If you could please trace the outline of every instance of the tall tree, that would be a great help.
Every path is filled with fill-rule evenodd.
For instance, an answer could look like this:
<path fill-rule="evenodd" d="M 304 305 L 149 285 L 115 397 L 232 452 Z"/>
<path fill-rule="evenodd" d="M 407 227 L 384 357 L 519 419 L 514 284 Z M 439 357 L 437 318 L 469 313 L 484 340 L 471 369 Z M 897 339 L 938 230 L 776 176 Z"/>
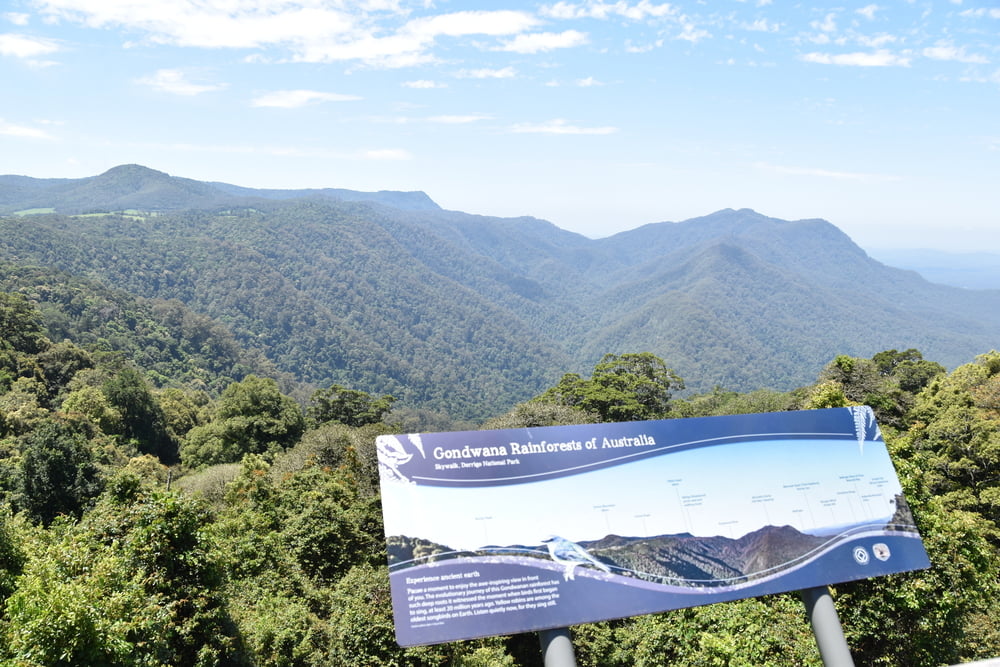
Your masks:
<path fill-rule="evenodd" d="M 570 406 L 595 414 L 603 422 L 657 419 L 666 417 L 670 411 L 670 403 L 673 389 L 684 389 L 684 381 L 657 356 L 649 352 L 619 354 L 606 354 L 596 366 L 590 380 L 573 373 L 564 375 L 558 384 L 541 395 L 538 400 Z"/>
<path fill-rule="evenodd" d="M 164 463 L 171 464 L 177 461 L 177 446 L 168 433 L 164 414 L 145 381 L 135 368 L 127 366 L 120 369 L 115 375 L 104 382 L 102 390 L 113 406 L 121 414 L 122 420 L 123 436 L 134 443 L 139 451 L 157 456 Z"/>
<path fill-rule="evenodd" d="M 291 398 L 280 393 L 276 380 L 249 375 L 243 381 L 230 384 L 219 399 L 214 420 L 207 424 L 192 428 L 188 433 L 181 451 L 181 457 L 186 466 L 193 467 L 237 462 L 246 454 L 274 454 L 296 443 L 305 430 L 305 418 L 299 405 Z"/>
<path fill-rule="evenodd" d="M 332 422 L 354 427 L 381 422 L 391 407 L 396 398 L 387 394 L 380 397 L 376 397 L 363 391 L 351 389 L 335 384 L 326 389 L 320 389 L 313 393 L 307 413 L 310 421 L 316 426 Z"/>
<path fill-rule="evenodd" d="M 63 423 L 47 420 L 25 437 L 22 454 L 18 504 L 34 519 L 48 526 L 59 515 L 79 517 L 101 491 L 102 481 L 87 441 L 82 435 Z"/>
<path fill-rule="evenodd" d="M 41 314 L 35 306 L 21 295 L 8 293 L 0 292 L 0 349 L 8 347 L 16 351 L 34 354 L 42 351 L 50 344 L 45 336 Z"/>

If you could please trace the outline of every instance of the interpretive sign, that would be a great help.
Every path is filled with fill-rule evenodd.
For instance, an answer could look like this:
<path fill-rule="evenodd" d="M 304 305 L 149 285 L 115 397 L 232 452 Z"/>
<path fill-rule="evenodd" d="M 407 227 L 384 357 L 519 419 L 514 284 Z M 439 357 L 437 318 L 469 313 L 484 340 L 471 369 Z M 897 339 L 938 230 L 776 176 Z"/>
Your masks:
<path fill-rule="evenodd" d="M 870 407 L 859 407 L 719 417 L 518 429 L 380 436 L 377 445 L 397 642 L 405 646 L 553 628 L 814 587 L 928 567 L 929 562 Z"/>

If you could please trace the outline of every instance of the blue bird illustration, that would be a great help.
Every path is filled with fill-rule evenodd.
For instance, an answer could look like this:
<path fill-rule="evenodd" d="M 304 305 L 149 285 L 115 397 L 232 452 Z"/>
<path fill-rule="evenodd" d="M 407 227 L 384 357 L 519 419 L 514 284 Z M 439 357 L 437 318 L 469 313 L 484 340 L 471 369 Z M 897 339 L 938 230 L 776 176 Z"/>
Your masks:
<path fill-rule="evenodd" d="M 559 536 L 554 535 L 542 540 L 547 546 L 550 557 L 555 561 L 565 566 L 564 575 L 565 580 L 573 580 L 575 573 L 575 568 L 581 565 L 588 565 L 610 573 L 609 567 L 592 556 L 579 545 Z"/>

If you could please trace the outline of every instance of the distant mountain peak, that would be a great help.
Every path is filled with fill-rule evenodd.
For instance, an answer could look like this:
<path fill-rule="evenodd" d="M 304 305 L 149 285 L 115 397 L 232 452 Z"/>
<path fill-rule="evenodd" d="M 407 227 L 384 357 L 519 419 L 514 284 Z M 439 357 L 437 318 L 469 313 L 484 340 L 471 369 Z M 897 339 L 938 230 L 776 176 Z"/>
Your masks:
<path fill-rule="evenodd" d="M 440 207 L 423 191 L 398 191 L 384 190 L 368 192 L 332 188 L 316 189 L 260 189 L 237 186 L 219 182 L 206 182 L 179 177 L 138 164 L 130 163 L 115 166 L 96 176 L 74 179 L 34 179 L 26 177 L 0 176 L 0 211 L 39 208 L 50 208 L 62 213 L 72 214 L 84 212 L 136 209 L 150 211 L 173 211 L 191 209 L 210 209 L 244 204 L 255 199 L 288 200 L 292 199 L 315 198 L 347 202 L 374 203 L 404 210 L 439 211 Z"/>
<path fill-rule="evenodd" d="M 111 168 L 96 177 L 97 178 L 131 176 L 139 176 L 147 178 L 170 178 L 169 174 L 140 165 L 132 163 L 119 165 Z"/>

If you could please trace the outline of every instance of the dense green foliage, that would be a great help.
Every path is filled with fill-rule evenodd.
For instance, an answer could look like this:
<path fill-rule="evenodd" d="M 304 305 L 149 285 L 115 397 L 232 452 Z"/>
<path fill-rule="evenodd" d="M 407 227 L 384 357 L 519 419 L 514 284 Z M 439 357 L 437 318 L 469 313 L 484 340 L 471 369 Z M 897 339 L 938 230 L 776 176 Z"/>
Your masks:
<path fill-rule="evenodd" d="M 260 351 L 248 352 L 247 342 L 238 343 L 228 328 L 207 316 L 197 314 L 177 300 L 141 299 L 119 290 L 110 289 L 100 283 L 76 277 L 55 270 L 0 261 L 0 319 L 0 331 L 17 332 L 10 342 L 23 351 L 31 351 L 30 340 L 46 336 L 53 341 L 69 340 L 99 356 L 119 354 L 142 368 L 148 380 L 158 386 L 180 384 L 217 393 L 233 381 L 254 373 L 280 378 L 285 386 L 291 387 L 289 376 L 279 373 Z M 20 316 L 22 330 L 17 330 L 3 318 L 17 314 L 17 302 L 33 304 L 35 321 L 29 323 Z M 4 381 L 0 365 L 0 387 Z"/>
<path fill-rule="evenodd" d="M 391 398 L 337 385 L 315 392 L 308 413 L 270 378 L 249 374 L 211 395 L 180 379 L 158 387 L 148 382 L 149 372 L 93 345 L 49 341 L 38 305 L 18 295 L 0 293 L 0 314 L 6 326 L 0 336 L 0 455 L 0 636 L 0 665 L 386 665 L 476 667 L 541 667 L 536 638 L 522 635 L 405 649 L 394 642 L 374 443 L 376 435 L 395 431 Z M 688 417 L 867 403 L 874 405 L 933 565 L 929 570 L 837 586 L 835 596 L 856 663 L 904 667 L 945 664 L 1000 655 L 1000 353 L 991 352 L 949 373 L 913 349 L 880 351 L 871 358 L 836 356 L 819 374 L 815 383 L 787 393 L 765 390 L 742 393 L 721 389 L 680 399 L 671 395 L 684 381 L 658 357 L 649 353 L 608 354 L 587 377 L 568 372 L 556 385 L 483 425 L 502 428 L 634 418 Z M 802 605 L 794 595 L 777 595 L 573 628 L 581 667 L 677 665 L 821 665 Z"/>

